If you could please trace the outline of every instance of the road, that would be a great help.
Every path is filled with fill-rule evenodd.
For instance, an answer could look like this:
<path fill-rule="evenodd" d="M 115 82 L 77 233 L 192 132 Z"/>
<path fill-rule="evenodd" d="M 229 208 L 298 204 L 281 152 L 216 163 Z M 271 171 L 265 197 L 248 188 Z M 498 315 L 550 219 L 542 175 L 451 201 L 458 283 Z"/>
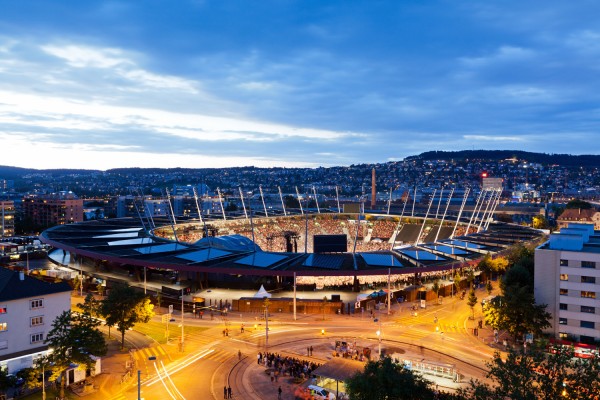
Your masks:
<path fill-rule="evenodd" d="M 331 358 L 334 340 L 353 340 L 372 348 L 374 353 L 378 351 L 380 337 L 382 350 L 388 354 L 399 351 L 413 357 L 435 362 L 454 364 L 465 378 L 485 379 L 484 374 L 485 363 L 491 359 L 495 350 L 472 332 L 480 316 L 481 307 L 477 305 L 476 320 L 470 319 L 471 311 L 464 300 L 455 299 L 445 299 L 444 304 L 431 304 L 425 309 L 418 309 L 415 314 L 408 304 L 394 304 L 393 315 L 386 315 L 387 309 L 382 311 L 380 316 L 376 310 L 374 317 L 358 314 L 352 316 L 340 315 L 328 315 L 324 321 L 320 315 L 302 315 L 295 322 L 289 314 L 272 314 L 269 323 L 268 347 L 266 341 L 264 321 L 256 320 L 254 315 L 245 315 L 212 321 L 187 318 L 185 324 L 211 326 L 209 330 L 193 335 L 186 335 L 184 352 L 179 351 L 177 337 L 167 346 L 148 348 L 148 338 L 128 333 L 127 337 L 131 344 L 140 347 L 137 367 L 141 370 L 141 398 L 147 400 L 222 399 L 224 386 L 231 386 L 235 399 L 260 399 L 263 395 L 262 390 L 271 390 L 260 381 L 266 377 L 255 369 L 257 351 L 280 352 L 297 357 L 306 357 L 306 346 L 315 347 L 313 360 L 323 362 Z M 133 380 L 113 396 L 112 400 L 137 399 L 137 379 Z M 243 321 L 246 327 L 244 334 L 239 330 Z M 229 336 L 222 335 L 226 326 L 229 330 Z M 485 292 L 478 292 L 478 297 L 485 298 Z M 488 339 L 491 332 L 484 330 Z"/>

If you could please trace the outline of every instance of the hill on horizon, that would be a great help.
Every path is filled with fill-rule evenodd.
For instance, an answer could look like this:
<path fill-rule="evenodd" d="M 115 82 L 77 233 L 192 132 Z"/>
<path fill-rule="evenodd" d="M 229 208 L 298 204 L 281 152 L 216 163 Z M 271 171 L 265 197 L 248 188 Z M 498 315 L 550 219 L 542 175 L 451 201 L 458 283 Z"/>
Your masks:
<path fill-rule="evenodd" d="M 571 167 L 600 167 L 600 155 L 581 155 L 537 153 L 517 150 L 463 150 L 459 151 L 432 151 L 424 152 L 418 155 L 406 157 L 406 160 L 481 160 L 500 161 L 513 158 L 529 162 L 554 165 L 553 164 Z M 157 173 L 169 171 L 205 171 L 217 169 L 263 169 L 252 166 L 223 168 L 183 168 L 179 167 L 169 168 L 156 168 L 152 167 L 144 168 L 137 167 L 109 169 L 105 171 L 90 169 L 35 169 L 0 165 L 0 179 L 16 179 L 28 174 L 42 173 L 49 174 L 83 174 L 109 172 L 116 173 Z M 386 163 L 368 164 L 361 165 L 377 165 Z M 307 168 L 308 169 L 316 169 L 321 167 Z M 276 167 L 272 169 L 279 169 L 282 167 Z M 293 169 L 303 169 L 301 168 L 289 168 Z"/>

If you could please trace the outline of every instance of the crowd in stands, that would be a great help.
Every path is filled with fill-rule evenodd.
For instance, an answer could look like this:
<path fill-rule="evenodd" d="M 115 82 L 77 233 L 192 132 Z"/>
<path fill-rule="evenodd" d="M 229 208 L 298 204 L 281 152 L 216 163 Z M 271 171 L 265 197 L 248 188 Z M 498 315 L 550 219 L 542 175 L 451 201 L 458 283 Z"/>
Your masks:
<path fill-rule="evenodd" d="M 211 221 L 205 226 L 201 224 L 186 224 L 177 226 L 177 237 L 180 242 L 191 243 L 196 242 L 207 234 L 217 236 L 238 234 L 254 240 L 257 245 L 264 251 L 279 252 L 304 252 L 305 247 L 309 253 L 313 253 L 313 235 L 322 235 L 345 234 L 348 242 L 347 246 L 348 252 L 368 252 L 390 250 L 391 246 L 390 240 L 395 237 L 395 232 L 400 231 L 406 221 L 399 225 L 397 219 L 384 217 L 357 221 L 353 214 L 317 214 L 306 218 L 301 215 L 283 217 L 255 218 L 251 221 L 245 218 L 232 220 Z M 165 227 L 154 232 L 159 236 L 173 239 L 172 227 Z M 425 238 L 432 226 L 428 224 L 423 230 L 421 239 Z M 458 227 L 454 236 L 464 235 L 465 227 Z M 308 231 L 308 243 L 305 242 L 307 229 Z M 476 231 L 476 227 L 471 227 L 470 232 Z"/>
<path fill-rule="evenodd" d="M 295 378 L 305 379 L 311 376 L 313 371 L 321 365 L 313 362 L 300 359 L 294 357 L 281 355 L 277 353 L 263 352 L 259 352 L 257 356 L 257 363 L 267 368 L 274 370 L 272 375 L 276 380 L 280 376 L 289 376 Z"/>

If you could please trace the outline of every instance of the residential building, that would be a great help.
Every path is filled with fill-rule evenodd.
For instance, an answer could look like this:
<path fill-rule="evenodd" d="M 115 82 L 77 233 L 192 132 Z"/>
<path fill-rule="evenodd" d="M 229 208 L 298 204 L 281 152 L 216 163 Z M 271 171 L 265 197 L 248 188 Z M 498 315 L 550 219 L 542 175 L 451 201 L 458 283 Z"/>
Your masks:
<path fill-rule="evenodd" d="M 557 218 L 557 224 L 559 228 L 564 228 L 568 226 L 571 222 L 577 223 L 581 223 L 590 224 L 594 225 L 594 230 L 600 230 L 600 212 L 593 208 L 587 209 L 579 209 L 565 209 L 563 213 Z"/>
<path fill-rule="evenodd" d="M 9 237 L 14 236 L 15 232 L 15 228 L 14 224 L 15 218 L 15 209 L 13 201 L 0 201 L 0 237 Z"/>
<path fill-rule="evenodd" d="M 561 229 L 559 233 L 551 235 L 549 241 L 537 248 L 535 252 L 535 281 L 534 288 L 535 300 L 537 304 L 547 304 L 547 311 L 552 315 L 551 328 L 547 331 L 557 338 L 578 341 L 584 343 L 600 343 L 600 232 L 594 230 L 593 224 L 570 223 L 567 228 Z"/>
<path fill-rule="evenodd" d="M 46 354 L 49 348 L 44 342 L 57 316 L 71 307 L 70 297 L 72 289 L 66 282 L 56 283 L 49 283 L 24 274 L 23 272 L 14 271 L 4 268 L 0 268 L 0 368 L 8 368 L 8 373 L 14 373 L 24 368 L 31 367 L 36 358 Z"/>
<path fill-rule="evenodd" d="M 43 227 L 48 227 L 56 225 L 61 225 L 83 221 L 83 200 L 78 198 L 70 192 L 61 192 L 61 193 L 38 197 L 32 197 L 24 198 L 22 202 L 22 208 L 25 219 L 29 219 L 35 225 Z"/>

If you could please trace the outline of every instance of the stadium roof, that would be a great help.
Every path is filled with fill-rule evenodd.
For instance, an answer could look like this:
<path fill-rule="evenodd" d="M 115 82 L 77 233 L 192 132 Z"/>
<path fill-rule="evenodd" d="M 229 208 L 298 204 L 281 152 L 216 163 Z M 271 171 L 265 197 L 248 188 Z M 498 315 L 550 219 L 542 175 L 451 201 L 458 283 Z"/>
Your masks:
<path fill-rule="evenodd" d="M 253 275 L 306 276 L 318 276 L 335 275 L 342 276 L 387 274 L 389 269 L 394 274 L 407 274 L 421 272 L 443 270 L 476 260 L 485 254 L 497 252 L 518 241 L 532 240 L 540 236 L 539 232 L 528 228 L 503 224 L 492 224 L 488 231 L 464 237 L 440 240 L 439 242 L 387 251 L 352 253 L 303 253 L 269 252 L 263 251 L 249 239 L 240 235 L 233 235 L 205 238 L 192 243 L 177 242 L 153 236 L 146 231 L 140 221 L 131 218 L 90 221 L 82 223 L 56 226 L 45 231 L 40 235 L 41 241 L 57 248 L 97 260 L 116 264 L 181 271 Z"/>

